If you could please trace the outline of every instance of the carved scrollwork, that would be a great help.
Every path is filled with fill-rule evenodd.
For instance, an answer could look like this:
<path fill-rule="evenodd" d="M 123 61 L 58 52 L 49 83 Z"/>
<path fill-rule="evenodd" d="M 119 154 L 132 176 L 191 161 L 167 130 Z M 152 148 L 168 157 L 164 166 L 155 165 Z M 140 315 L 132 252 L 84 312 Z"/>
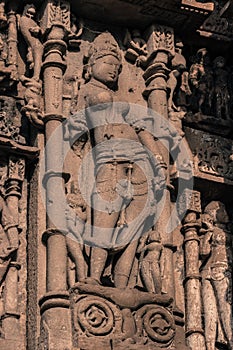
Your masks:
<path fill-rule="evenodd" d="M 114 328 L 114 314 L 108 302 L 102 298 L 94 296 L 88 296 L 79 300 L 75 306 L 74 313 L 74 321 L 76 329 L 82 328 L 85 333 L 90 336 L 103 336 L 108 334 L 112 332 Z"/>
<path fill-rule="evenodd" d="M 172 342 L 174 338 L 175 332 L 175 327 L 174 320 L 170 312 L 164 308 L 153 305 L 146 305 L 137 311 L 135 317 L 137 321 L 138 330 L 140 331 L 143 328 L 151 340 L 158 343 L 161 347 L 165 347 L 169 346 Z"/>
<path fill-rule="evenodd" d="M 163 50 L 170 53 L 171 56 L 174 56 L 175 49 L 174 42 L 174 33 L 172 28 L 165 26 L 159 25 L 155 24 L 157 25 L 152 25 L 150 29 L 152 32 L 152 36 L 151 34 L 149 41 L 148 39 L 147 47 L 149 54 L 149 55 L 154 52 L 158 51 Z"/>
<path fill-rule="evenodd" d="M 57 25 L 61 25 L 68 31 L 66 32 L 70 32 L 70 5 L 68 1 L 61 0 L 49 0 L 46 5 L 45 12 L 45 13 L 41 21 L 41 26 L 44 31 L 50 30 L 52 26 Z"/>
<path fill-rule="evenodd" d="M 17 142 L 21 143 L 25 143 L 25 139 L 20 135 L 20 125 L 21 123 L 20 118 L 20 114 L 16 106 L 15 98 L 6 96 L 0 96 L 0 136 L 3 136 L 11 139 Z"/>

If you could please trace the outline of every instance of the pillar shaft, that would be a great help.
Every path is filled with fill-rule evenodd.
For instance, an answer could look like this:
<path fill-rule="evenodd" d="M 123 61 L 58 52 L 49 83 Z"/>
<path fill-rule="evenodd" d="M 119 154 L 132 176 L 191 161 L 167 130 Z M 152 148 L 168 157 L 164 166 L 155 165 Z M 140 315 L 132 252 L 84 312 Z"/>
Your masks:
<path fill-rule="evenodd" d="M 158 114 L 163 118 L 162 123 L 166 124 L 168 120 L 167 95 L 167 82 L 169 70 L 168 65 L 170 59 L 174 54 L 174 37 L 173 30 L 170 28 L 162 26 L 152 25 L 149 30 L 147 46 L 149 55 L 148 62 L 148 66 L 144 74 L 144 78 L 146 83 L 146 87 L 144 94 L 148 102 L 148 107 Z M 165 259 L 163 259 L 164 267 L 164 272 L 162 290 L 175 298 L 175 287 L 173 271 L 173 242 L 172 233 L 169 227 L 169 223 L 171 211 L 170 202 L 170 195 L 169 190 L 165 188 L 162 199 L 158 204 L 157 209 L 160 214 L 156 224 L 156 229 L 160 232 L 164 246 L 164 253 Z M 151 151 L 154 153 L 156 152 L 161 155 L 166 166 L 164 168 L 164 175 L 167 180 L 167 184 L 169 184 L 169 136 L 163 136 L 157 139 L 152 136 L 151 145 L 153 144 Z M 155 125 L 160 125 L 161 123 L 155 120 Z M 170 42 L 166 39 L 171 37 Z M 160 129 L 157 134 L 161 134 Z"/>
<path fill-rule="evenodd" d="M 186 312 L 186 334 L 187 344 L 191 350 L 197 349 L 204 350 L 206 349 L 204 335 L 202 325 L 202 315 L 201 288 L 201 284 L 199 272 L 199 243 L 198 230 L 199 226 L 198 219 L 201 213 L 200 198 L 200 193 L 196 191 L 191 191 L 188 196 L 187 207 L 188 211 L 186 216 L 183 221 L 184 244 L 185 264 L 185 276 L 184 285 L 186 306 L 185 304 Z"/>

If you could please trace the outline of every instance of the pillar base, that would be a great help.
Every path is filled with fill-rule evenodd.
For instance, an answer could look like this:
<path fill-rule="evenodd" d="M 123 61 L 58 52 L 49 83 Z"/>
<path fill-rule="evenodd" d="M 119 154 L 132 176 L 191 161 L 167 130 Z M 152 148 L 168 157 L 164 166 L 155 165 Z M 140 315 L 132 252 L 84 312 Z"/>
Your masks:
<path fill-rule="evenodd" d="M 82 350 L 123 350 L 127 349 L 134 350 L 156 350 L 167 349 L 172 350 L 176 349 L 174 341 L 175 333 L 175 323 L 172 311 L 172 299 L 165 295 L 151 293 L 140 291 L 136 289 L 121 289 L 81 283 L 77 283 L 71 291 L 72 315 L 72 323 L 74 327 L 74 348 Z"/>
<path fill-rule="evenodd" d="M 42 297 L 39 303 L 41 311 L 41 330 L 38 347 L 39 350 L 72 350 L 72 331 L 71 320 L 69 296 L 68 292 L 59 291 L 57 292 L 51 292 L 47 293 L 44 297 Z"/>

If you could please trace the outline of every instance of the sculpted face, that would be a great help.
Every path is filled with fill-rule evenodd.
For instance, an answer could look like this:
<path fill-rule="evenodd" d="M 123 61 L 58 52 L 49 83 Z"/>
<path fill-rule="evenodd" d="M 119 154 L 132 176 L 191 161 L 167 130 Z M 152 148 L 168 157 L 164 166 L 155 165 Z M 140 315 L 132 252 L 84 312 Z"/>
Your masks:
<path fill-rule="evenodd" d="M 26 10 L 26 15 L 28 18 L 32 18 L 34 17 L 36 13 L 36 9 L 35 9 L 34 5 L 28 5 L 28 6 Z"/>
<path fill-rule="evenodd" d="M 107 85 L 111 85 L 117 82 L 119 74 L 120 67 L 120 63 L 118 59 L 115 57 L 111 55 L 107 55 L 96 60 L 96 61 L 92 67 L 92 77 L 101 82 Z"/>
<path fill-rule="evenodd" d="M 220 206 L 216 213 L 216 218 L 217 222 L 222 223 L 224 224 L 229 222 L 229 218 L 225 208 L 225 206 L 221 205 Z"/>

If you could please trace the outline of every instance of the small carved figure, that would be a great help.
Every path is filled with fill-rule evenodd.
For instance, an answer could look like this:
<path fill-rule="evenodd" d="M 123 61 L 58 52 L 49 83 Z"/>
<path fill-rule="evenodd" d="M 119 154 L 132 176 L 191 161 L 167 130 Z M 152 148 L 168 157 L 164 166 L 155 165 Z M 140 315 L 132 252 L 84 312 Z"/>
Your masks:
<path fill-rule="evenodd" d="M 141 65 L 145 64 L 147 55 L 148 54 L 147 49 L 147 45 L 141 34 L 139 30 L 135 29 L 134 29 L 131 34 L 127 29 L 126 35 L 124 41 L 124 43 L 128 48 L 125 55 L 126 59 L 135 63 L 135 61 L 137 65 Z"/>
<path fill-rule="evenodd" d="M 25 97 L 26 104 L 22 109 L 25 113 L 25 114 L 32 124 L 39 128 L 43 128 L 44 124 L 42 120 L 41 103 L 41 99 L 42 85 L 41 81 L 37 81 L 33 79 L 28 78 L 22 75 L 21 79 L 22 83 L 26 86 L 25 94 L 24 99 Z"/>
<path fill-rule="evenodd" d="M 40 75 L 42 63 L 42 57 L 44 48 L 40 40 L 41 30 L 37 23 L 35 19 L 36 12 L 36 8 L 33 4 L 29 4 L 25 6 L 22 16 L 20 17 L 19 24 L 20 30 L 23 35 L 28 46 L 29 51 L 31 51 L 31 55 L 33 58 L 33 68 L 34 70 L 32 79 L 38 82 L 40 79 Z"/>
<path fill-rule="evenodd" d="M 196 57 L 197 60 L 198 61 L 191 66 L 189 76 L 190 82 L 193 88 L 193 96 L 192 96 L 194 108 L 198 107 L 199 113 L 210 114 L 212 109 L 213 98 L 214 90 L 214 86 L 213 71 L 210 62 L 208 51 L 204 48 L 198 50 Z"/>
<path fill-rule="evenodd" d="M 140 253 L 140 269 L 142 280 L 148 292 L 159 294 L 161 294 L 162 286 L 161 279 L 161 275 L 160 260 L 162 252 L 163 246 L 161 242 L 161 238 L 159 233 L 157 231 L 153 230 L 146 235 L 142 237 L 140 244 L 138 248 L 138 252 Z"/>
<path fill-rule="evenodd" d="M 206 206 L 202 219 L 203 227 L 201 231 L 204 235 L 201 240 L 200 253 L 202 260 L 201 272 L 202 274 L 202 292 L 204 309 L 205 323 L 205 333 L 207 350 L 215 350 L 215 344 L 218 338 L 218 327 L 221 327 L 229 349 L 233 349 L 232 316 L 232 233 L 229 229 L 229 218 L 225 208 L 224 204 L 218 201 L 213 201 Z"/>
<path fill-rule="evenodd" d="M 22 33 L 28 46 L 28 56 L 27 54 L 31 69 L 33 66 L 33 75 L 31 79 L 25 76 L 21 76 L 21 81 L 26 88 L 25 93 L 25 98 L 26 104 L 23 109 L 23 110 L 28 118 L 35 126 L 39 128 L 43 128 L 42 114 L 41 109 L 41 98 L 42 84 L 40 80 L 40 75 L 42 63 L 43 50 L 44 50 L 43 46 L 40 40 L 41 30 L 34 18 L 36 14 L 36 9 L 33 4 L 29 4 L 25 6 L 25 7 L 22 15 L 19 20 L 19 26 Z"/>
<path fill-rule="evenodd" d="M 173 123 L 179 132 L 182 137 L 184 134 L 182 128 L 182 120 L 186 114 L 187 98 L 191 93 L 188 82 L 187 76 L 186 65 L 186 61 L 182 53 L 183 43 L 177 39 L 175 47 L 175 55 L 172 61 L 172 70 L 170 74 L 169 73 L 169 78 L 167 84 L 169 92 L 168 105 L 168 114 L 170 119 Z"/>
<path fill-rule="evenodd" d="M 0 82 L 1 82 L 6 79 L 4 78 L 10 77 L 11 73 L 11 70 L 6 65 L 8 53 L 7 54 L 7 49 L 6 38 L 4 38 L 3 34 L 0 33 Z"/>
<path fill-rule="evenodd" d="M 213 63 L 215 80 L 214 78 L 214 92 L 216 111 L 216 117 L 220 119 L 230 119 L 230 109 L 229 111 L 230 103 L 229 81 L 229 71 L 226 69 L 225 64 L 225 58 L 221 56 L 217 56 L 219 57 L 216 57 Z"/>
<path fill-rule="evenodd" d="M 86 265 L 83 256 L 83 241 L 82 236 L 87 218 L 86 207 L 85 203 L 83 199 L 80 191 L 78 187 L 78 183 L 72 180 L 71 187 L 71 192 L 67 196 L 67 201 L 69 205 L 73 210 L 66 212 L 66 216 L 68 231 L 69 229 L 69 234 L 66 238 L 66 242 L 69 256 L 75 265 L 76 275 L 76 281 L 83 281 L 86 276 Z"/>
<path fill-rule="evenodd" d="M 71 22 L 71 26 L 70 33 L 68 36 L 69 44 L 70 46 L 75 48 L 80 46 L 81 41 L 80 39 L 83 33 L 84 28 L 84 24 L 83 20 L 79 20 L 79 22 L 76 17 L 72 12 L 71 15 L 71 19 L 70 17 Z"/>

